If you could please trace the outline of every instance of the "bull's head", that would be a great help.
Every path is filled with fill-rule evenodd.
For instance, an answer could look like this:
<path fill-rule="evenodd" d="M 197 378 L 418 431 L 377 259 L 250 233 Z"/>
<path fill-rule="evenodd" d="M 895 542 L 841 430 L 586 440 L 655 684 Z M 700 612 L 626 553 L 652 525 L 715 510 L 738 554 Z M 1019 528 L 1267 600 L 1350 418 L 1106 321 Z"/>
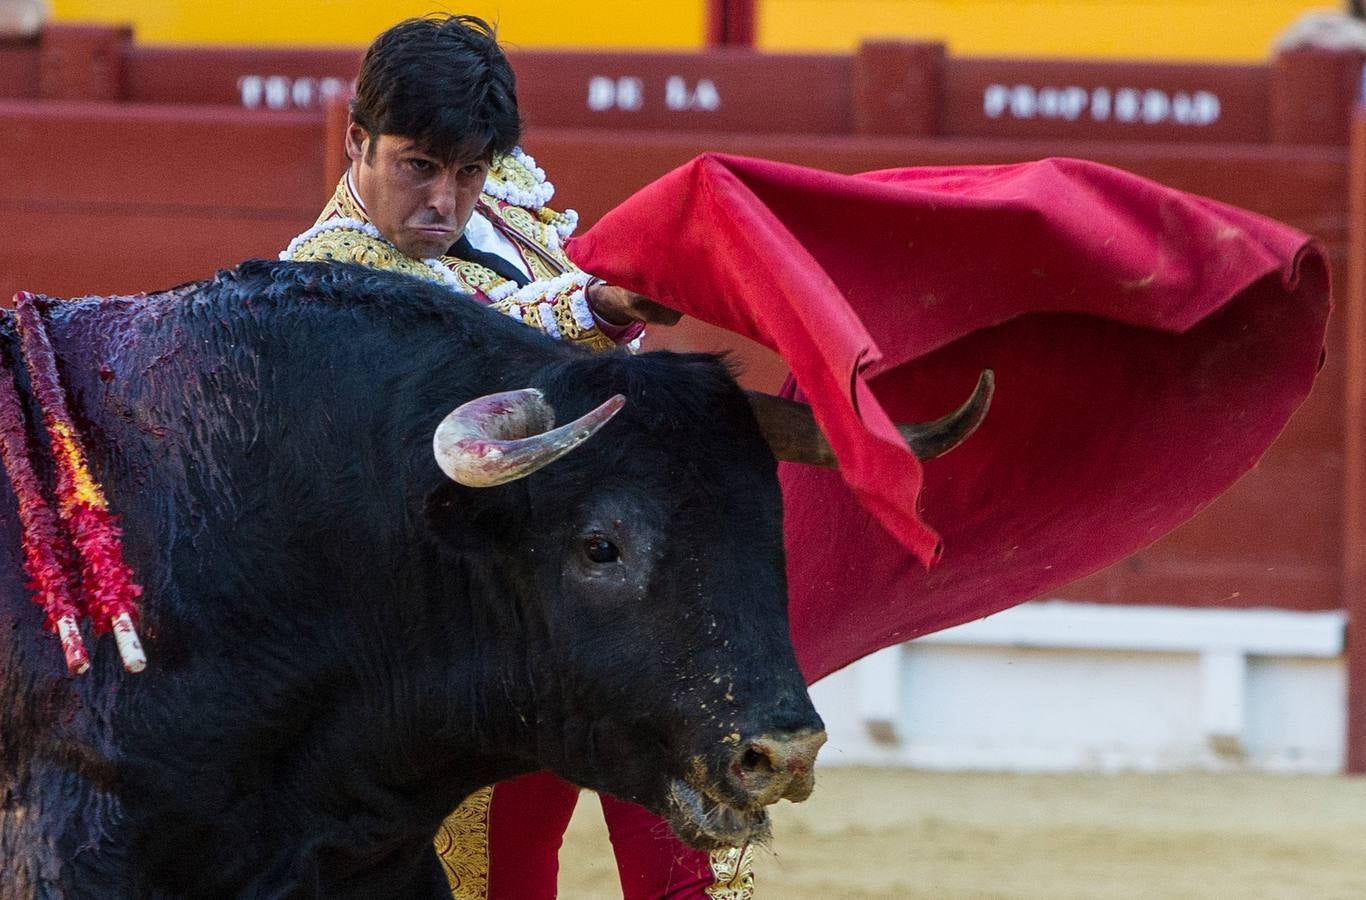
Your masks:
<path fill-rule="evenodd" d="M 581 784 L 633 800 L 666 817 L 681 839 L 702 848 L 736 845 L 767 834 L 767 806 L 781 799 L 804 800 L 813 789 L 813 763 L 826 734 L 810 701 L 789 640 L 780 494 L 774 457 L 829 465 L 834 461 L 806 406 L 770 397 L 743 395 L 720 364 L 711 359 L 654 354 L 632 360 L 596 359 L 574 363 L 575 378 L 551 378 L 543 387 L 482 396 L 449 414 L 433 436 L 437 463 L 459 487 L 451 506 L 481 507 L 483 528 L 508 535 L 507 550 L 528 562 L 517 611 L 533 688 L 519 713 L 534 733 L 535 762 Z M 911 429 L 911 447 L 925 456 L 944 451 L 980 422 L 990 391 L 989 380 L 963 409 L 943 421 Z M 583 414 L 555 428 L 556 408 Z M 584 394 L 610 398 L 585 411 Z M 591 451 L 570 452 L 595 436 Z"/>

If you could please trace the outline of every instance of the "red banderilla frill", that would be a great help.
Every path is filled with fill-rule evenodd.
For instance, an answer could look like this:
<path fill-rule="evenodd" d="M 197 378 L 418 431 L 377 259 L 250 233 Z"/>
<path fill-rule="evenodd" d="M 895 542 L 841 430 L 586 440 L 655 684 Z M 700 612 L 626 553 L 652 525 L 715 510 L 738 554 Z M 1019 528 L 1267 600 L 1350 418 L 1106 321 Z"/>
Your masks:
<path fill-rule="evenodd" d="M 137 633 L 138 608 L 136 602 L 142 591 L 123 559 L 121 532 L 100 487 L 91 475 L 62 391 L 53 352 L 43 323 L 38 299 L 23 291 L 14 298 L 21 347 L 33 393 L 41 410 L 56 469 L 56 518 L 44 498 L 28 454 L 22 409 L 11 372 L 0 390 L 0 445 L 19 503 L 26 564 L 35 598 L 48 614 L 47 626 L 60 635 L 69 670 L 78 674 L 88 669 L 89 661 L 77 625 L 80 613 L 91 617 L 97 634 L 112 630 L 125 670 L 138 673 L 146 667 L 146 658 Z M 82 608 L 71 598 L 72 557 L 79 559 Z"/>
<path fill-rule="evenodd" d="M 81 637 L 78 623 L 83 612 L 72 597 L 69 552 L 69 546 L 45 497 L 31 463 L 22 409 L 13 374 L 0 359 L 0 448 L 0 455 L 17 499 L 25 570 L 29 578 L 27 585 L 46 614 L 45 627 L 59 635 L 68 668 L 73 674 L 82 674 L 89 669 L 89 657 Z"/>

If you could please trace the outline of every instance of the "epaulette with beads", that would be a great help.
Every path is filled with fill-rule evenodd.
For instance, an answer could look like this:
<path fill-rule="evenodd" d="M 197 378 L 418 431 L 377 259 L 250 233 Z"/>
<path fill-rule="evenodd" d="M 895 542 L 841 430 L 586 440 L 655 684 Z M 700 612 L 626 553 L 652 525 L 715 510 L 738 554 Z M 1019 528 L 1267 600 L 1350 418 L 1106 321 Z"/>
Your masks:
<path fill-rule="evenodd" d="M 555 250 L 571 236 L 579 223 L 579 214 L 571 209 L 560 211 L 552 209 L 549 205 L 554 195 L 554 185 L 546 179 L 545 171 L 537 165 L 535 159 L 517 147 L 508 154 L 496 159 L 488 174 L 483 190 L 485 195 L 503 203 L 522 208 L 533 214 L 538 222 L 546 226 L 549 233 L 547 243 Z"/>

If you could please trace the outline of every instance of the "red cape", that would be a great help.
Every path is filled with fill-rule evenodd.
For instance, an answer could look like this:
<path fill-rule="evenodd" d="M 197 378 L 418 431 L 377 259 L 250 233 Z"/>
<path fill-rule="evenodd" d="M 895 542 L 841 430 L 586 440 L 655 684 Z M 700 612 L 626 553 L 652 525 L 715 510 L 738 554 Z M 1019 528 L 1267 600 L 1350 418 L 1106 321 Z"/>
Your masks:
<path fill-rule="evenodd" d="M 841 472 L 782 465 L 793 638 L 807 678 L 814 680 L 879 648 L 1001 610 L 1101 568 L 1145 546 L 1195 514 L 1254 465 L 1307 394 L 1320 364 L 1330 300 L 1325 255 L 1306 236 L 1265 218 L 1094 163 L 1067 159 L 1003 166 L 902 169 L 847 176 L 741 157 L 703 155 L 639 191 L 568 247 L 583 269 L 775 349 L 784 358 L 837 453 Z M 984 367 L 996 370 L 997 394 L 984 425 L 963 447 L 922 465 L 898 442 L 890 422 L 934 418 L 959 405 Z"/>

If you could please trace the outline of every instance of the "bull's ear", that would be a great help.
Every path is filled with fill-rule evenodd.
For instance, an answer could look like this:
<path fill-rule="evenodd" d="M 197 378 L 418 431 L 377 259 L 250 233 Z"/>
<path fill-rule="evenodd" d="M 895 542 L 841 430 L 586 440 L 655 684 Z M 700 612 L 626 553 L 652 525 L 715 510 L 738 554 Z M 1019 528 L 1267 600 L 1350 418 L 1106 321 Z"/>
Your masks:
<path fill-rule="evenodd" d="M 458 553 L 482 553 L 494 548 L 505 548 L 525 543 L 526 525 L 529 519 L 529 498 L 524 481 L 515 481 L 494 487 L 471 488 L 452 482 L 443 483 L 426 497 L 424 514 L 428 525 L 442 544 Z"/>

